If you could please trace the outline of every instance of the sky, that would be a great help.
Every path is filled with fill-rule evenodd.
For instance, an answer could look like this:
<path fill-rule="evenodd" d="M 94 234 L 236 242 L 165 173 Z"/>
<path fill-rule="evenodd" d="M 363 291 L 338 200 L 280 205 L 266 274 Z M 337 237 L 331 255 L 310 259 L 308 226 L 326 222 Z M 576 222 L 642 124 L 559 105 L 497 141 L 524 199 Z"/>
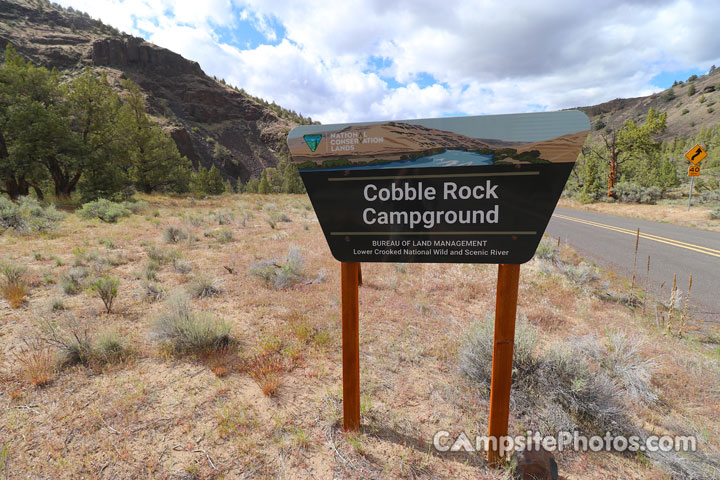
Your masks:
<path fill-rule="evenodd" d="M 59 0 L 60 5 L 74 7 L 127 33 L 141 37 L 198 62 L 205 73 L 323 123 L 331 123 L 544 111 L 596 104 L 616 98 L 642 96 L 665 89 L 675 81 L 706 73 L 712 65 L 720 65 L 720 37 L 715 30 L 720 11 L 718 0 L 639 0 L 635 1 L 515 0 L 346 0 L 342 1 L 256 0 Z"/>

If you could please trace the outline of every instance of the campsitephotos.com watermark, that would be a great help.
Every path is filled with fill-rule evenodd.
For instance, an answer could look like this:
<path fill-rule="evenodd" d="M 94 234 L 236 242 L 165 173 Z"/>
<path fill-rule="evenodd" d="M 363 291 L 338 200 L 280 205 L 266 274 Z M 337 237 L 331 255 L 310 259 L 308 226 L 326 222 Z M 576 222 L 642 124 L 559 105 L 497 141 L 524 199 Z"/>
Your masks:
<path fill-rule="evenodd" d="M 516 450 L 538 450 L 542 449 L 549 452 L 566 450 L 599 452 L 603 451 L 626 452 L 668 452 L 672 451 L 689 452 L 697 451 L 697 439 L 693 436 L 648 435 L 647 437 L 614 435 L 610 432 L 606 432 L 603 436 L 598 435 L 590 436 L 583 435 L 578 432 L 561 431 L 555 436 L 542 435 L 538 432 L 528 431 L 526 435 L 493 437 L 476 435 L 474 441 L 463 432 L 453 436 L 449 431 L 438 431 L 433 437 L 433 447 L 440 452 L 485 452 L 491 449 L 499 452 L 500 456 Z"/>

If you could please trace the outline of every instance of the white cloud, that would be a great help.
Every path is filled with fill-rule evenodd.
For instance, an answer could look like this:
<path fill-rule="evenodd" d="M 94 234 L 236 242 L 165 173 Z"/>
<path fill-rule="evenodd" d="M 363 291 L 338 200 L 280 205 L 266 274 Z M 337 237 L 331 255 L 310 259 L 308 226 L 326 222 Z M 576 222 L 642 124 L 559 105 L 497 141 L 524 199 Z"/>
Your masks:
<path fill-rule="evenodd" d="M 652 91 L 651 79 L 661 72 L 707 67 L 720 61 L 720 36 L 712 34 L 720 5 L 712 0 L 606 0 L 590 5 L 572 0 L 520 1 L 464 0 L 443 3 L 432 0 L 363 0 L 300 2 L 296 0 L 178 0 L 62 0 L 131 33 L 148 32 L 150 40 L 199 62 L 207 73 L 221 77 L 251 92 L 324 122 L 430 116 L 461 112 L 471 114 L 556 109 L 597 103 L 615 98 L 644 95 Z M 272 44 L 248 49 L 240 37 L 234 45 L 220 43 L 217 27 L 234 28 L 239 20 L 249 22 Z M 440 84 L 428 85 L 420 81 L 420 74 L 431 74 Z M 385 58 L 382 71 L 374 69 L 371 58 Z M 276 25 L 281 25 L 286 38 L 279 39 Z"/>

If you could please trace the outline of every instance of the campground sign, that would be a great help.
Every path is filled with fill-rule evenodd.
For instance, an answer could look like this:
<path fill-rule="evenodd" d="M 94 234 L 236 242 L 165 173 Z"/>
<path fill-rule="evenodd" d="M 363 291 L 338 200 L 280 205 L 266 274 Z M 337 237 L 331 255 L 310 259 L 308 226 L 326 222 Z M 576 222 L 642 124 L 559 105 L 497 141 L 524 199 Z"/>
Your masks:
<path fill-rule="evenodd" d="M 496 445 L 488 450 L 488 462 L 499 466 L 503 453 L 497 443 L 508 431 L 514 336 L 520 266 L 533 256 L 588 133 L 590 120 L 580 111 L 325 125 L 298 126 L 289 133 L 288 144 L 334 257 L 341 262 L 343 401 L 343 427 L 351 432 L 360 430 L 359 291 L 361 262 L 499 263 L 490 397 L 488 433 Z"/>
<path fill-rule="evenodd" d="M 532 258 L 589 131 L 589 119 L 579 111 L 556 112 L 327 125 L 299 126 L 290 132 L 288 144 L 334 257 L 343 262 L 420 262 L 521 264 Z"/>

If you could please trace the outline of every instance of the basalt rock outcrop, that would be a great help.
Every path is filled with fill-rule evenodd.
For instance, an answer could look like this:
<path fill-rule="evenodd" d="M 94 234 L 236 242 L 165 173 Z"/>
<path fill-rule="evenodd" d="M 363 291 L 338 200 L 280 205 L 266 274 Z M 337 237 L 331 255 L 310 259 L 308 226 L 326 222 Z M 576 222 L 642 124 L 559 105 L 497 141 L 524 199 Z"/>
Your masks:
<path fill-rule="evenodd" d="M 8 42 L 22 55 L 35 63 L 59 70 L 70 79 L 85 68 L 105 71 L 112 84 L 120 88 L 120 79 L 129 78 L 139 85 L 145 94 L 149 111 L 160 124 L 170 132 L 181 154 L 188 157 L 196 167 L 201 165 L 207 168 L 215 165 L 226 179 L 246 181 L 252 176 L 259 176 L 263 168 L 276 165 L 285 154 L 285 137 L 293 125 L 247 95 L 231 88 L 204 73 L 199 64 L 169 50 L 120 32 L 79 12 L 34 0 L 0 0 L 0 46 L 3 50 Z"/>

